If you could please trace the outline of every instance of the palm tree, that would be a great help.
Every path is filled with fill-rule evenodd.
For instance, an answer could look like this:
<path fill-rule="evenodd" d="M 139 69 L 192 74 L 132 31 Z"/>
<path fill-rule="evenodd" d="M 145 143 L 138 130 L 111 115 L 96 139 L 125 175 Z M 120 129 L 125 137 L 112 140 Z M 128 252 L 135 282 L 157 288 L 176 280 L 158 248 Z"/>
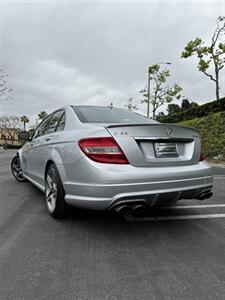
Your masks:
<path fill-rule="evenodd" d="M 25 132 L 26 130 L 26 123 L 30 123 L 28 122 L 30 121 L 27 116 L 26 117 L 25 115 L 21 117 L 20 120 L 22 124 L 23 122 L 24 130 Z"/>
<path fill-rule="evenodd" d="M 42 111 L 38 114 L 39 121 L 40 120 L 42 120 L 46 118 L 48 114 L 46 113 L 48 112 Z"/>

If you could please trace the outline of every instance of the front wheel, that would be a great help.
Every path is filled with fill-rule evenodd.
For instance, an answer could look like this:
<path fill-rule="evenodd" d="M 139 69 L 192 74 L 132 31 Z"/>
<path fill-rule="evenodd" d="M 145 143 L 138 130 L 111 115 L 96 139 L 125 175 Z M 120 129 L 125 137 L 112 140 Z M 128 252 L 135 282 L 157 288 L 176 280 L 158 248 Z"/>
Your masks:
<path fill-rule="evenodd" d="M 65 194 L 63 186 L 57 169 L 55 165 L 51 164 L 48 169 L 47 172 L 45 179 L 45 197 L 48 211 L 51 216 L 55 218 L 63 218 L 66 214 L 67 209 L 67 205 L 64 198 L 65 198 Z"/>
<path fill-rule="evenodd" d="M 25 182 L 26 180 L 27 179 L 23 176 L 21 164 L 19 156 L 18 155 L 14 157 L 11 162 L 11 170 L 13 175 L 17 181 L 21 182 Z"/>

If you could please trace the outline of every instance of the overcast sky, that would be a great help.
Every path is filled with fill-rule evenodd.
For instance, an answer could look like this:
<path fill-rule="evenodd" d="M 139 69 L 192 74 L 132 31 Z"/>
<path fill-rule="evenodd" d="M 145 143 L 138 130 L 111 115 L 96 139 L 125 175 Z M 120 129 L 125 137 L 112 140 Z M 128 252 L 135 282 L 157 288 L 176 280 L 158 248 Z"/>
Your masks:
<path fill-rule="evenodd" d="M 13 89 L 12 95 L 14 100 L 0 105 L 1 112 L 12 114 L 29 116 L 33 123 L 38 112 L 44 109 L 48 112 L 68 104 L 107 105 L 111 102 L 116 106 L 124 107 L 127 97 L 134 97 L 138 106 L 141 98 L 137 91 L 146 86 L 147 69 L 150 64 L 168 60 L 173 65 L 169 66 L 171 73 L 171 82 L 175 82 L 183 87 L 183 95 L 199 103 L 204 103 L 215 98 L 214 84 L 206 77 L 197 70 L 195 59 L 180 59 L 181 52 L 188 41 L 198 36 L 209 42 L 216 25 L 216 19 L 218 15 L 225 15 L 225 1 L 125 1 L 37 1 L 0 1 L 0 66 L 8 75 L 8 86 Z M 225 76 L 223 72 L 223 85 L 220 93 L 225 96 Z M 145 112 L 144 103 L 140 108 L 139 112 Z"/>

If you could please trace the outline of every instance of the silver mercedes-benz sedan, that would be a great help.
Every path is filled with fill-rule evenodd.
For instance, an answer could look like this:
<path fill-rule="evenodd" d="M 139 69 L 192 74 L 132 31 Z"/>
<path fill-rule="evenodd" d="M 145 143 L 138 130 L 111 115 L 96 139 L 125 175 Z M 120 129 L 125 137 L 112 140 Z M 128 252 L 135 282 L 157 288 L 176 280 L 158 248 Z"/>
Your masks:
<path fill-rule="evenodd" d="M 63 217 L 70 204 L 77 207 L 100 210 L 113 209 L 121 212 L 128 210 L 140 212 L 151 206 L 160 205 L 168 205 L 182 199 L 197 199 L 202 200 L 210 197 L 213 181 L 211 170 L 202 153 L 199 133 L 194 129 L 175 125 L 159 123 L 136 113 L 117 108 L 97 106 L 69 106 L 54 112 L 45 118 L 36 129 L 32 138 L 21 148 L 13 159 L 11 164 L 12 172 L 16 179 L 21 182 L 28 180 L 45 193 L 47 208 L 51 216 L 58 218 Z M 28 139 L 27 133 L 21 133 L 21 138 Z"/>

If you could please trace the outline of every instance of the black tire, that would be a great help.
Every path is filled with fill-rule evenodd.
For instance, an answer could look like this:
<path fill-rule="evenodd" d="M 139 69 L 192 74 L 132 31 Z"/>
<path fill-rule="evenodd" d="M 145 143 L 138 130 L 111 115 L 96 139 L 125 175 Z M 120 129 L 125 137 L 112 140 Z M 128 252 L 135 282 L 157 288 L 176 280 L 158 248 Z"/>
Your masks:
<path fill-rule="evenodd" d="M 49 213 L 53 218 L 60 219 L 66 216 L 68 208 L 68 206 L 65 201 L 65 193 L 59 173 L 54 163 L 52 163 L 48 168 L 45 178 L 45 197 L 47 209 Z M 51 200 L 50 199 L 50 193 L 52 193 L 52 197 L 53 197 L 54 191 L 56 189 L 55 201 L 55 205 L 50 205 Z M 49 182 L 49 176 L 53 176 L 52 191 L 50 191 Z M 55 183 L 55 188 L 54 186 Z"/>
<path fill-rule="evenodd" d="M 28 180 L 23 176 L 22 171 L 22 170 L 19 156 L 17 155 L 14 157 L 13 158 L 11 162 L 11 171 L 15 179 L 20 182 L 25 182 Z"/>

